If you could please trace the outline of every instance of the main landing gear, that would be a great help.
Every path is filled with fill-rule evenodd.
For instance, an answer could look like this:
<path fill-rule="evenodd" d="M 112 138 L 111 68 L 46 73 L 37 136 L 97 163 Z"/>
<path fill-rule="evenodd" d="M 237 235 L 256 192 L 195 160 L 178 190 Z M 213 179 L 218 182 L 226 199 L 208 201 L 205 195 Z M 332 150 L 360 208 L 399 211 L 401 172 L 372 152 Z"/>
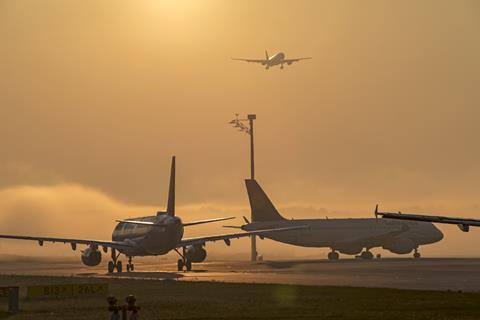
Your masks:
<path fill-rule="evenodd" d="M 130 256 L 128 257 L 127 272 L 133 271 L 132 272 L 134 271 L 134 265 L 132 261 L 132 257 Z"/>
<path fill-rule="evenodd" d="M 370 249 L 367 249 L 361 253 L 360 256 L 361 259 L 370 260 L 371 260 L 375 257 L 374 256 L 369 250 Z"/>
<path fill-rule="evenodd" d="M 115 249 L 112 248 L 111 251 L 111 255 L 112 261 L 109 261 L 108 266 L 108 273 L 113 273 L 115 270 L 116 269 L 118 273 L 121 273 L 122 271 L 122 262 L 117 260 L 119 259 L 120 253 L 117 254 Z"/>
<path fill-rule="evenodd" d="M 188 259 L 186 257 L 186 249 L 187 248 L 183 247 L 182 252 L 181 254 L 176 248 L 175 250 L 179 255 L 181 257 L 177 262 L 177 267 L 178 271 L 183 271 L 185 267 L 186 271 L 191 271 L 192 269 L 192 262 Z"/>
<path fill-rule="evenodd" d="M 418 252 L 418 248 L 415 248 L 413 256 L 415 259 L 419 259 L 421 256 L 420 252 Z"/>
<path fill-rule="evenodd" d="M 328 253 L 328 259 L 331 260 L 338 260 L 339 258 L 339 253 L 332 249 L 332 251 Z"/>

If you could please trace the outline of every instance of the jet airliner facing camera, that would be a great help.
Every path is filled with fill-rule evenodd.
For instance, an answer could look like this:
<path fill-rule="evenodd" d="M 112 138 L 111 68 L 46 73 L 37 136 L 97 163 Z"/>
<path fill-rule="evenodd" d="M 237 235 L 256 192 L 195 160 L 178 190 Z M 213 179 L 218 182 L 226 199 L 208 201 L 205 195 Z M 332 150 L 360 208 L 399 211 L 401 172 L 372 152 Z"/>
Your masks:
<path fill-rule="evenodd" d="M 280 65 L 280 69 L 283 69 L 284 65 L 285 64 L 290 65 L 293 63 L 301 60 L 312 59 L 312 57 L 295 58 L 291 59 L 285 59 L 285 54 L 282 52 L 277 53 L 272 56 L 269 56 L 267 51 L 265 51 L 265 59 L 252 59 L 236 58 L 232 58 L 232 60 L 236 60 L 243 61 L 251 63 L 258 63 L 265 66 L 266 70 L 273 66 Z"/>
<path fill-rule="evenodd" d="M 114 229 L 111 241 L 63 238 L 10 235 L 0 235 L 0 238 L 37 241 L 41 247 L 46 242 L 53 242 L 70 243 L 72 250 L 76 250 L 78 244 L 88 246 L 81 254 L 81 261 L 88 266 L 94 266 L 99 265 L 102 259 L 102 255 L 99 249 L 101 247 L 106 254 L 110 248 L 111 254 L 111 260 L 108 264 L 108 269 L 110 273 L 116 270 L 122 273 L 122 263 L 118 260 L 122 253 L 128 258 L 127 271 L 134 271 L 134 265 L 131 259 L 136 256 L 149 256 L 164 255 L 174 250 L 179 254 L 178 267 L 179 272 L 185 268 L 189 271 L 192 267 L 192 262 L 201 262 L 205 260 L 207 253 L 204 247 L 206 242 L 223 241 L 229 246 L 231 239 L 260 235 L 264 235 L 274 232 L 279 232 L 302 228 L 297 226 L 293 228 L 280 228 L 247 232 L 190 238 L 183 238 L 184 227 L 232 219 L 234 217 L 202 220 L 187 223 L 183 223 L 180 217 L 175 216 L 175 157 L 172 158 L 170 181 L 167 208 L 166 212 L 158 212 L 154 215 L 123 220 L 117 220 L 118 223 Z"/>

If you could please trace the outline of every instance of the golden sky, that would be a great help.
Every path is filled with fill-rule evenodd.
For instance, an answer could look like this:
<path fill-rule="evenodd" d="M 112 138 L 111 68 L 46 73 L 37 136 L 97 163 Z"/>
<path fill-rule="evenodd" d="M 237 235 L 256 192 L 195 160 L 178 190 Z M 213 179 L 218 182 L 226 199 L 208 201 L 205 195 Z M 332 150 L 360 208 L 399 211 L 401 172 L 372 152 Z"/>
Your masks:
<path fill-rule="evenodd" d="M 170 157 L 177 154 L 179 211 L 185 221 L 206 217 L 249 214 L 243 179 L 248 177 L 248 137 L 227 126 L 234 113 L 256 113 L 257 178 L 286 217 L 370 217 L 377 201 L 385 209 L 480 217 L 480 125 L 480 5 L 478 1 L 332 1 L 114 0 L 97 1 L 89 0 L 0 0 L 0 232 L 109 238 L 114 218 L 148 214 L 165 205 Z M 470 244 L 480 240 L 480 229 L 463 235 L 453 226 L 440 227 L 448 235 L 443 242 L 422 250 L 431 255 L 480 255 Z M 265 49 L 271 54 L 282 50 L 289 57 L 311 56 L 315 59 L 279 69 L 233 61 L 229 57 L 263 58 Z M 301 249 L 263 242 L 261 248 L 284 248 L 289 254 L 325 256 L 324 250 Z M 189 235 L 223 232 L 218 225 L 192 229 Z M 248 252 L 248 241 L 238 241 L 233 252 Z M 12 242 L 0 241 L 0 251 L 7 252 Z M 228 252 L 219 243 L 211 249 Z"/>

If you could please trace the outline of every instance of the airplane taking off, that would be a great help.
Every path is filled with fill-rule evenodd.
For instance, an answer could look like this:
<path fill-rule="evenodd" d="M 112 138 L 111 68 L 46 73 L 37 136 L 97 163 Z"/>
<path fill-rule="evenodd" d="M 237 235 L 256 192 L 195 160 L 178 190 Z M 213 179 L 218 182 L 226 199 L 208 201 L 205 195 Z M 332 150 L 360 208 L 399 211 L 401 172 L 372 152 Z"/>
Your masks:
<path fill-rule="evenodd" d="M 384 218 L 400 220 L 420 221 L 436 223 L 449 224 L 454 224 L 458 226 L 461 231 L 465 232 L 469 232 L 471 226 L 480 227 L 480 219 L 474 219 L 462 218 L 439 216 L 435 216 L 420 214 L 406 214 L 399 212 L 382 212 L 378 211 L 378 204 L 375 209 L 375 216 L 381 216 Z"/>
<path fill-rule="evenodd" d="M 70 243 L 72 250 L 76 250 L 78 244 L 89 246 L 82 251 L 81 260 L 86 266 L 95 266 L 101 263 L 102 257 L 100 246 L 106 254 L 111 249 L 111 260 L 108 264 L 108 272 L 112 273 L 116 269 L 118 273 L 122 272 L 122 262 L 118 260 L 122 253 L 128 258 L 127 271 L 134 271 L 134 265 L 131 259 L 136 256 L 149 256 L 164 255 L 174 250 L 179 254 L 178 267 L 179 272 L 185 268 L 189 272 L 192 267 L 192 262 L 201 262 L 205 260 L 207 253 L 204 247 L 206 242 L 223 241 L 229 246 L 231 239 L 247 237 L 254 235 L 264 235 L 274 232 L 279 232 L 302 228 L 304 227 L 270 229 L 202 237 L 188 238 L 183 239 L 184 227 L 232 219 L 235 217 L 212 219 L 183 223 L 180 217 L 175 216 L 175 157 L 172 157 L 171 171 L 167 207 L 166 212 L 158 212 L 154 215 L 123 220 L 117 220 L 118 223 L 114 229 L 112 236 L 112 241 L 27 236 L 11 235 L 0 235 L 0 238 L 37 241 L 41 247 L 44 242 L 54 242 Z"/>
<path fill-rule="evenodd" d="M 280 69 L 283 69 L 284 64 L 290 65 L 293 63 L 301 60 L 312 59 L 312 57 L 297 58 L 291 59 L 285 59 L 285 54 L 282 52 L 277 53 L 272 56 L 269 56 L 267 51 L 265 51 L 265 59 L 252 59 L 236 58 L 232 58 L 232 60 L 247 61 L 245 62 L 254 63 L 258 63 L 262 65 L 264 65 L 267 70 L 271 67 L 278 65 L 280 65 Z"/>
<path fill-rule="evenodd" d="M 417 248 L 421 245 L 431 244 L 440 241 L 443 237 L 443 233 L 431 223 L 423 222 L 407 222 L 393 221 L 385 219 L 365 218 L 335 219 L 309 219 L 289 220 L 284 218 L 277 210 L 255 179 L 247 179 L 246 184 L 252 215 L 252 223 L 244 217 L 246 224 L 242 226 L 224 226 L 242 229 L 249 232 L 260 229 L 281 228 L 300 226 L 308 226 L 306 228 L 275 234 L 260 235 L 261 238 L 265 237 L 279 242 L 306 247 L 323 247 L 332 248 L 327 258 L 336 261 L 339 257 L 339 253 L 354 255 L 360 254 L 359 258 L 372 259 L 373 255 L 369 250 L 378 246 L 397 254 L 407 254 L 414 251 L 414 258 L 421 258 Z"/>

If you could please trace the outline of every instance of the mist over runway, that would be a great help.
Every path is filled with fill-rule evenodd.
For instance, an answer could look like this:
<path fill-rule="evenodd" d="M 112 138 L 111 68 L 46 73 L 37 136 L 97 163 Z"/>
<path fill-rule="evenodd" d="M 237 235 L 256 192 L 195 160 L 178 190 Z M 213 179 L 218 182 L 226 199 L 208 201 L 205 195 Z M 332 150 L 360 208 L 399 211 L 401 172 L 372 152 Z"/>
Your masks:
<path fill-rule="evenodd" d="M 337 261 L 317 260 L 288 260 L 266 261 L 254 264 L 243 261 L 211 261 L 197 264 L 197 269 L 191 272 L 176 272 L 176 262 L 170 261 L 147 261 L 139 259 L 136 263 L 138 271 L 119 274 L 107 274 L 104 263 L 92 268 L 82 266 L 75 260 L 49 259 L 38 259 L 29 258 L 6 261 L 0 257 L 0 274 L 93 277 L 133 278 L 159 280 L 239 282 L 244 283 L 267 283 L 330 286 L 377 287 L 405 289 L 468 291 L 473 292 L 480 291 L 480 259 L 424 258 L 419 260 L 390 258 L 370 261 L 364 261 L 356 259 L 346 259 Z"/>

